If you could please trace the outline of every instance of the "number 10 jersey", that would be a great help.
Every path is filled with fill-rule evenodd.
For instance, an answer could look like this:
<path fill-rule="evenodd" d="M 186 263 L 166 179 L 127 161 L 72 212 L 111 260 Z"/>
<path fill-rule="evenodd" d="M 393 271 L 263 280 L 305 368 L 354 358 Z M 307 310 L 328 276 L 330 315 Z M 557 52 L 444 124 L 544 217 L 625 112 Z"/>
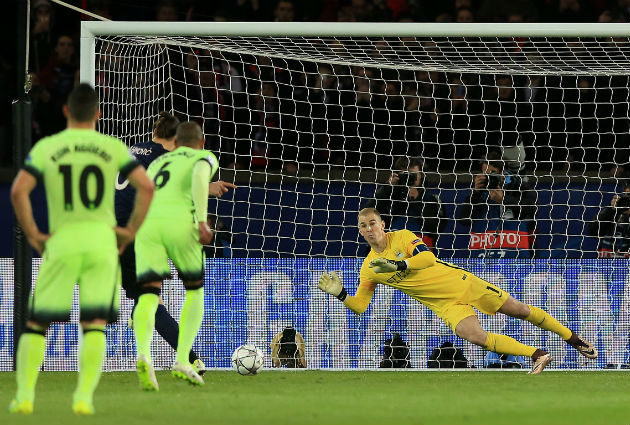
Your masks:
<path fill-rule="evenodd" d="M 114 194 L 117 174 L 128 175 L 138 164 L 129 154 L 125 145 L 119 139 L 101 134 L 91 129 L 68 129 L 40 140 L 32 149 L 26 159 L 23 169 L 44 182 L 48 209 L 49 231 L 54 237 L 67 232 L 78 226 L 90 225 L 90 234 L 86 235 L 96 241 L 101 235 L 109 241 L 114 235 L 113 228 L 116 224 L 114 212 Z M 80 238 L 68 245 L 62 243 L 64 251 L 82 251 L 89 250 L 90 246 L 81 246 Z M 98 245 L 94 243 L 88 245 Z"/>

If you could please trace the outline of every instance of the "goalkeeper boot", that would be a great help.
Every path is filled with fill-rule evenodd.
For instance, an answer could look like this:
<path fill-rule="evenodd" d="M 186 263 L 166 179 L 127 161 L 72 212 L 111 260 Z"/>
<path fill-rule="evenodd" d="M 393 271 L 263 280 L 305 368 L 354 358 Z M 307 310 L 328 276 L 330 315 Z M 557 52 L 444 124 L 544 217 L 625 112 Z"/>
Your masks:
<path fill-rule="evenodd" d="M 573 332 L 570 338 L 566 342 L 580 353 L 580 354 L 589 359 L 596 359 L 598 355 L 597 349 L 590 343 L 586 341 Z"/>
<path fill-rule="evenodd" d="M 204 382 L 203 378 L 195 371 L 192 365 L 188 364 L 183 364 L 176 361 L 171 370 L 174 377 L 184 380 L 194 385 L 203 386 Z"/>
<path fill-rule="evenodd" d="M 77 415 L 94 415 L 95 411 L 93 405 L 84 400 L 80 400 L 75 402 L 74 401 L 72 408 L 73 412 Z"/>
<path fill-rule="evenodd" d="M 137 372 L 139 380 L 140 386 L 143 390 L 150 391 L 159 391 L 159 387 L 151 361 L 143 355 L 139 355 L 137 361 Z"/>
<path fill-rule="evenodd" d="M 527 374 L 540 374 L 543 370 L 552 360 L 552 355 L 542 350 L 537 350 L 534 354 L 534 356 L 539 352 L 543 352 L 540 355 L 533 357 L 534 361 L 532 368 Z"/>
<path fill-rule="evenodd" d="M 202 376 L 206 371 L 206 367 L 203 361 L 199 358 L 197 358 L 192 364 L 193 368 L 198 375 Z"/>
<path fill-rule="evenodd" d="M 15 399 L 11 401 L 9 408 L 9 412 L 15 414 L 32 414 L 34 409 L 32 400 L 24 400 L 19 402 Z"/>

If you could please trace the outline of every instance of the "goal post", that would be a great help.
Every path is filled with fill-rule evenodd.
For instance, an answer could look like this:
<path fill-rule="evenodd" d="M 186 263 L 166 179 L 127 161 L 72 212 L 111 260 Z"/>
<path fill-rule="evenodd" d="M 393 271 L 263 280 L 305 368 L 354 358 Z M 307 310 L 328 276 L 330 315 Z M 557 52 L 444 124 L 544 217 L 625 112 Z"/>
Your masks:
<path fill-rule="evenodd" d="M 628 260 L 613 234 L 610 259 L 597 258 L 606 248 L 590 232 L 590 225 L 623 189 L 623 174 L 603 167 L 627 167 L 630 144 L 630 28 L 625 24 L 549 24 L 319 23 L 83 22 L 81 33 L 81 80 L 92 83 L 100 94 L 103 113 L 98 129 L 130 144 L 150 140 L 153 120 L 162 109 L 202 124 L 209 148 L 219 155 L 221 177 L 236 176 L 240 188 L 209 204 L 209 210 L 227 223 L 233 236 L 217 249 L 230 258 L 209 258 L 205 280 L 207 313 L 195 346 L 210 367 L 228 367 L 231 351 L 243 343 L 253 343 L 268 355 L 272 336 L 286 326 L 294 326 L 305 338 L 307 363 L 310 368 L 378 368 L 386 340 L 399 333 L 408 344 L 412 368 L 425 370 L 444 343 L 455 343 L 474 367 L 523 365 L 523 359 L 497 359 L 455 337 L 427 308 L 388 287 L 379 287 L 369 310 L 358 318 L 337 301 L 316 290 L 317 279 L 324 270 L 338 270 L 350 294 L 356 290 L 362 257 L 368 252 L 356 229 L 356 212 L 376 199 L 376 208 L 384 208 L 389 229 L 409 228 L 431 245 L 439 257 L 466 268 L 530 304 L 539 306 L 595 342 L 603 356 L 596 362 L 584 363 L 555 336 L 499 315 L 480 319 L 485 328 L 552 351 L 558 368 L 597 368 L 628 363 L 630 284 Z M 120 323 L 109 328 L 108 370 L 133 368 L 133 337 L 125 322 L 131 306 L 123 301 Z M 518 181 L 518 196 L 504 191 L 502 202 L 491 201 L 490 177 L 476 195 L 473 186 L 482 161 L 492 160 L 494 154 L 505 167 L 500 184 Z M 184 291 L 174 277 L 164 295 L 165 304 L 177 318 Z M 156 337 L 156 366 L 169 367 L 173 353 Z M 73 340 L 73 330 L 64 326 L 54 330 L 63 343 Z M 49 369 L 75 367 L 73 362 L 50 358 Z M 416 211 L 418 196 L 424 206 Z"/>
<path fill-rule="evenodd" d="M 202 37 L 206 36 L 243 37 L 288 37 L 292 36 L 309 37 L 525 37 L 533 38 L 542 37 L 576 37 L 583 38 L 606 37 L 629 37 L 630 30 L 625 23 L 442 23 L 375 23 L 271 22 L 162 22 L 158 24 L 150 22 L 83 21 L 81 25 L 80 62 L 80 80 L 94 85 L 95 47 L 95 37 L 124 35 L 133 36 L 148 36 L 161 37 Z"/>

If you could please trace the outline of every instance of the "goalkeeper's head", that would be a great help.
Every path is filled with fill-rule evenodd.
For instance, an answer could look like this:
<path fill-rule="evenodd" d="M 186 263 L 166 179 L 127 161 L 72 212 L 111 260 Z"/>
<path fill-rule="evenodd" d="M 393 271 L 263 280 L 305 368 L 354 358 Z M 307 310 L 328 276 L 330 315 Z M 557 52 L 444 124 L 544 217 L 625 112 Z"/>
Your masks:
<path fill-rule="evenodd" d="M 176 146 L 184 146 L 189 147 L 195 149 L 203 149 L 204 145 L 204 138 L 203 133 L 199 125 L 194 122 L 190 121 L 181 123 L 177 128 L 175 138 Z"/>
<path fill-rule="evenodd" d="M 362 237 L 372 246 L 379 246 L 385 237 L 386 240 L 385 223 L 381 217 L 379 211 L 374 208 L 364 208 L 358 212 L 358 219 L 359 231 Z"/>
<path fill-rule="evenodd" d="M 99 101 L 97 93 L 91 85 L 86 83 L 81 83 L 73 89 L 69 95 L 66 103 L 63 107 L 63 111 L 64 115 L 67 119 L 69 124 L 95 124 L 100 116 L 100 111 L 98 105 Z"/>

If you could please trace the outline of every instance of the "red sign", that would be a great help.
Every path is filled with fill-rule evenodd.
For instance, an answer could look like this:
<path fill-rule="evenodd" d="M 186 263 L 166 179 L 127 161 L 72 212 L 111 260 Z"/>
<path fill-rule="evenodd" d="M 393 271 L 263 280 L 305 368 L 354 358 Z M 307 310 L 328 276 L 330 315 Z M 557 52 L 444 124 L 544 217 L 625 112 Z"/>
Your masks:
<path fill-rule="evenodd" d="M 521 231 L 515 231 L 503 230 L 505 231 L 500 231 L 480 233 L 471 233 L 469 245 L 469 249 L 474 250 L 481 250 L 497 248 L 528 249 L 530 248 L 530 236 L 527 232 Z"/>

